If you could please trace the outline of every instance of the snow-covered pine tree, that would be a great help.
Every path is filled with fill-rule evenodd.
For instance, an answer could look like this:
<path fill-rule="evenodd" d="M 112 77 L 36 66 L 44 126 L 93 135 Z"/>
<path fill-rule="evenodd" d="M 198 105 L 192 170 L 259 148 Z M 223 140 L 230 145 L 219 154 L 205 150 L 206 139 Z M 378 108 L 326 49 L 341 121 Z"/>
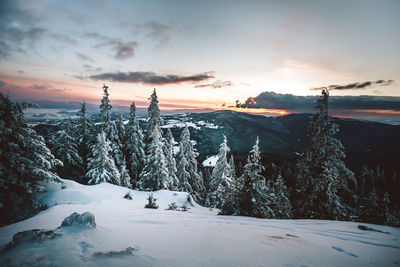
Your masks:
<path fill-rule="evenodd" d="M 206 198 L 206 206 L 217 208 L 221 208 L 223 205 L 233 179 L 231 167 L 227 161 L 227 154 L 231 151 L 227 145 L 227 140 L 224 134 L 224 139 L 220 146 L 218 157 L 216 164 L 213 170 L 209 187 L 209 191 Z"/>
<path fill-rule="evenodd" d="M 125 150 L 127 163 L 127 167 L 132 181 L 131 180 L 132 185 L 136 185 L 137 180 L 138 182 L 139 175 L 144 165 L 145 157 L 144 149 L 143 136 L 136 114 L 136 107 L 133 101 L 130 107 L 130 115 L 129 120 L 126 126 L 126 145 Z"/>
<path fill-rule="evenodd" d="M 242 179 L 243 184 L 239 194 L 237 215 L 261 218 L 274 218 L 275 214 L 271 208 L 272 203 L 271 198 L 271 189 L 266 183 L 266 179 L 260 174 L 264 169 L 260 162 L 261 159 L 259 147 L 259 140 L 257 136 L 256 141 L 248 157 L 246 165 L 245 164 Z"/>
<path fill-rule="evenodd" d="M 145 146 L 150 143 L 151 143 L 152 133 L 156 130 L 161 132 L 161 128 L 160 127 L 163 123 L 163 122 L 160 115 L 160 110 L 158 106 L 159 101 L 156 93 L 156 89 L 154 89 L 152 94 L 148 100 L 150 100 L 150 104 L 148 108 L 148 118 L 146 122 L 146 131 L 144 140 L 145 144 Z"/>
<path fill-rule="evenodd" d="M 118 119 L 117 123 L 116 125 L 119 139 L 122 145 L 126 143 L 126 131 L 123 119 L 123 117 L 122 113 L 120 113 Z"/>
<path fill-rule="evenodd" d="M 119 173 L 120 171 L 120 178 L 121 186 L 131 188 L 131 177 L 129 175 L 128 170 L 127 172 L 125 160 L 124 158 L 123 164 L 122 164 Z"/>
<path fill-rule="evenodd" d="M 0 93 L 0 195 L 0 225 L 23 219 L 33 215 L 42 208 L 36 198 L 38 192 L 42 190 L 42 182 L 53 181 L 57 181 L 61 182 L 60 178 L 54 171 L 56 166 L 62 165 L 61 161 L 57 160 L 46 146 L 42 137 L 29 127 L 25 120 L 23 110 L 28 107 L 32 107 L 32 105 L 20 103 L 13 103 L 9 97 Z"/>
<path fill-rule="evenodd" d="M 62 177 L 68 178 L 74 180 L 80 181 L 84 175 L 83 170 L 83 161 L 79 154 L 78 155 L 76 140 L 73 136 L 74 125 L 72 120 L 68 119 L 61 124 L 61 130 L 57 132 L 55 139 L 55 143 L 53 149 L 53 153 L 57 158 L 63 162 Z"/>
<path fill-rule="evenodd" d="M 120 178 L 120 174 L 114 162 L 113 158 L 110 154 L 111 148 L 110 143 L 105 136 L 106 135 L 102 132 L 97 135 L 97 142 L 91 148 L 91 158 L 89 159 L 88 170 L 89 170 L 85 176 L 89 179 L 88 184 L 96 184 L 100 183 L 107 182 L 118 185 L 122 184 L 121 183 Z"/>
<path fill-rule="evenodd" d="M 108 85 L 107 87 L 104 83 L 103 88 L 103 90 L 104 94 L 102 100 L 101 99 L 100 111 L 101 121 L 104 122 L 102 123 L 111 121 L 111 114 L 110 114 L 112 107 L 110 103 L 108 89 Z"/>
<path fill-rule="evenodd" d="M 205 190 L 201 173 L 198 171 L 196 158 L 198 154 L 194 149 L 193 144 L 190 139 L 190 132 L 187 124 L 181 133 L 179 147 L 179 152 L 177 156 L 178 168 L 177 174 L 179 182 L 179 190 L 187 192 L 191 194 L 195 201 L 199 202 L 201 200 Z"/>
<path fill-rule="evenodd" d="M 122 151 L 123 149 L 121 141 L 119 138 L 119 133 L 116 125 L 114 121 L 111 121 L 111 117 L 110 112 L 112 108 L 110 104 L 108 89 L 108 86 L 104 85 L 103 88 L 104 93 L 101 105 L 100 106 L 100 111 L 102 122 L 102 130 L 104 133 L 106 138 L 111 142 L 110 147 L 111 145 L 111 153 L 117 168 L 120 168 L 123 163 L 124 156 Z"/>
<path fill-rule="evenodd" d="M 282 178 L 281 174 L 279 174 L 278 178 L 275 180 L 272 187 L 273 197 L 272 199 L 273 203 L 272 209 L 273 209 L 275 216 L 275 218 L 282 219 L 287 219 L 291 218 L 291 209 L 292 207 L 290 202 L 288 198 L 288 195 L 287 188 Z"/>
<path fill-rule="evenodd" d="M 174 156 L 174 147 L 175 141 L 171 132 L 169 128 L 166 131 L 166 135 L 164 139 L 164 143 L 163 147 L 166 163 L 167 168 L 169 171 L 169 176 L 173 183 L 174 187 L 174 188 L 178 188 L 178 183 L 179 185 L 178 179 L 176 175 L 177 172 L 176 163 Z"/>
<path fill-rule="evenodd" d="M 95 130 L 92 121 L 88 118 L 86 105 L 84 101 L 81 105 L 81 109 L 77 113 L 78 118 L 74 133 L 77 143 L 77 149 L 78 153 L 82 160 L 82 165 L 85 174 L 87 171 L 87 162 L 89 157 L 90 147 L 94 142 L 95 140 L 93 137 Z"/>
<path fill-rule="evenodd" d="M 347 199 L 351 198 L 351 194 L 348 190 L 348 182 L 355 182 L 354 174 L 345 165 L 343 161 L 345 157 L 344 148 L 340 141 L 334 137 L 338 130 L 338 125 L 330 123 L 328 112 L 328 100 L 329 94 L 327 90 L 323 88 L 321 97 L 317 100 L 316 113 L 313 117 L 308 129 L 309 146 L 301 157 L 296 165 L 297 180 L 295 200 L 296 206 L 295 210 L 297 218 L 345 219 L 349 218 L 350 207 L 343 201 L 343 196 L 347 195 Z"/>
<path fill-rule="evenodd" d="M 231 168 L 232 176 L 232 177 L 236 177 L 236 170 L 234 160 L 234 158 L 232 154 L 229 160 L 229 164 Z"/>
<path fill-rule="evenodd" d="M 219 215 L 237 215 L 238 213 L 238 205 L 242 188 L 243 186 L 243 181 L 242 177 L 233 176 L 233 180 L 230 185 L 229 189 L 226 194 L 226 197 L 219 213 Z M 232 166 L 231 162 L 230 160 L 230 165 Z M 234 174 L 233 170 L 231 174 Z M 233 157 L 230 158 L 233 159 Z"/>
<path fill-rule="evenodd" d="M 161 125 L 162 121 L 160 117 L 160 111 L 158 107 L 158 102 L 155 88 L 153 93 L 149 99 L 150 103 L 148 110 L 148 116 L 145 143 L 145 165 L 140 175 L 140 179 L 136 186 L 141 190 L 151 190 L 153 191 L 161 189 L 168 189 L 173 190 L 175 189 L 173 180 L 169 177 L 169 173 L 163 149 L 163 143 Z"/>
<path fill-rule="evenodd" d="M 161 134 L 156 127 L 152 134 L 148 139 L 152 141 L 146 146 L 146 162 L 144 168 L 141 173 L 139 182 L 137 183 L 137 187 L 141 190 L 149 190 L 154 191 L 162 189 L 168 189 L 172 190 L 175 189 L 174 186 L 173 181 L 170 179 L 165 158 L 163 151 L 163 144 Z"/>

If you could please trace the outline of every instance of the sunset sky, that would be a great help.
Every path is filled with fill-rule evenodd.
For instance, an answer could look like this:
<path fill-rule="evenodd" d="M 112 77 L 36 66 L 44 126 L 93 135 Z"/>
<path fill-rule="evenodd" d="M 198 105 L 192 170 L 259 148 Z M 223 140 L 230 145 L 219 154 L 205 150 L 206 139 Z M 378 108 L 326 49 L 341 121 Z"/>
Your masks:
<path fill-rule="evenodd" d="M 400 1 L 190 1 L 39 1 L 1 1 L 0 26 L 0 91 L 9 93 L 15 99 L 98 102 L 102 94 L 101 86 L 105 83 L 110 86 L 110 99 L 126 106 L 133 100 L 140 106 L 148 106 L 147 98 L 156 87 L 163 108 L 215 108 L 222 104 L 233 105 L 236 99 L 243 102 L 249 97 L 255 97 L 264 91 L 302 96 L 319 94 L 310 88 L 332 85 L 331 96 L 360 95 L 400 97 Z"/>

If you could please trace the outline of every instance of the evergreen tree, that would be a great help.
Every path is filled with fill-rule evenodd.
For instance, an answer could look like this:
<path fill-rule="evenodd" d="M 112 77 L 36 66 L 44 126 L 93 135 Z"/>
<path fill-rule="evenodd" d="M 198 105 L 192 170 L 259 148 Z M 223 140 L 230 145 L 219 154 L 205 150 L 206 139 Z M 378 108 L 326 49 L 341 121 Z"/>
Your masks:
<path fill-rule="evenodd" d="M 287 219 L 291 218 L 291 209 L 292 207 L 290 202 L 288 198 L 288 195 L 287 188 L 281 175 L 279 174 L 278 178 L 276 180 L 273 184 L 272 189 L 273 195 L 272 193 L 273 204 L 272 208 L 274 212 L 275 218 L 282 219 Z"/>
<path fill-rule="evenodd" d="M 155 130 L 161 132 L 161 137 L 162 135 L 162 131 L 160 127 L 163 123 L 158 105 L 159 101 L 156 93 L 156 89 L 154 89 L 152 94 L 148 100 L 150 100 L 150 103 L 148 109 L 148 118 L 146 122 L 146 130 L 144 139 L 145 147 L 145 151 L 147 154 L 146 148 L 147 144 L 151 143 L 152 134 Z"/>
<path fill-rule="evenodd" d="M 169 171 L 168 171 L 163 150 L 163 146 L 162 139 L 160 135 L 160 131 L 155 129 L 151 137 L 148 139 L 152 141 L 147 145 L 146 156 L 146 163 L 140 177 L 141 177 L 136 186 L 141 190 L 149 190 L 154 191 L 162 189 L 169 189 L 173 190 L 174 186 L 172 181 L 169 176 Z"/>
<path fill-rule="evenodd" d="M 63 176 L 67 178 L 71 178 L 76 180 L 80 180 L 83 171 L 82 164 L 83 166 L 83 161 L 79 154 L 78 155 L 76 140 L 73 136 L 73 132 L 74 126 L 71 118 L 62 124 L 62 129 L 56 135 L 54 147 L 53 146 L 54 155 L 63 162 Z"/>
<path fill-rule="evenodd" d="M 88 184 L 96 184 L 100 183 L 107 182 L 118 185 L 122 184 L 121 183 L 120 178 L 120 174 L 117 168 L 111 155 L 109 154 L 111 150 L 110 141 L 107 140 L 104 133 L 102 132 L 97 135 L 97 142 L 91 148 L 92 156 L 89 160 L 88 168 L 89 170 L 85 176 L 89 179 Z"/>
<path fill-rule="evenodd" d="M 130 115 L 128 123 L 126 126 L 126 152 L 127 166 L 130 175 L 132 179 L 132 184 L 136 184 L 138 180 L 139 176 L 144 164 L 145 158 L 143 139 L 143 135 L 136 115 L 136 107 L 133 101 L 130 107 Z"/>
<path fill-rule="evenodd" d="M 170 177 L 163 149 L 163 143 L 161 125 L 162 121 L 160 117 L 160 112 L 158 106 L 158 102 L 155 88 L 153 93 L 149 99 L 150 103 L 148 110 L 147 128 L 145 142 L 145 165 L 140 175 L 140 179 L 137 185 L 140 190 L 151 190 L 153 191 L 161 189 L 168 189 L 173 190 L 175 189 L 173 180 Z"/>
<path fill-rule="evenodd" d="M 193 144 L 190 139 L 190 132 L 187 124 L 181 133 L 179 147 L 179 152 L 177 156 L 178 165 L 178 169 L 177 174 L 179 182 L 179 188 L 181 191 L 185 191 L 192 194 L 194 200 L 199 202 L 205 190 L 201 173 L 197 170 L 197 162 L 196 158 L 198 154 L 194 149 Z"/>
<path fill-rule="evenodd" d="M 229 164 L 231 169 L 232 175 L 231 173 L 232 177 L 236 177 L 236 170 L 233 156 L 232 154 L 229 160 Z"/>
<path fill-rule="evenodd" d="M 82 160 L 82 166 L 86 174 L 87 170 L 87 163 L 89 156 L 90 151 L 90 147 L 94 142 L 93 137 L 95 130 L 92 121 L 88 118 L 86 105 L 84 101 L 81 105 L 81 109 L 77 113 L 78 118 L 76 127 L 75 128 L 74 136 L 76 139 L 77 145 L 77 149 L 78 153 Z"/>
<path fill-rule="evenodd" d="M 103 86 L 103 90 L 104 94 L 102 100 L 101 99 L 100 111 L 101 121 L 103 122 L 107 122 L 111 121 L 111 114 L 110 114 L 112 107 L 110 103 L 108 90 L 108 86 L 104 85 Z"/>
<path fill-rule="evenodd" d="M 164 140 L 164 146 L 163 146 L 167 169 L 169 170 L 169 176 L 172 181 L 175 188 L 177 188 L 179 183 L 176 174 L 177 173 L 176 162 L 174 156 L 174 150 L 173 152 L 175 141 L 169 128 L 166 131 L 166 136 Z"/>
<path fill-rule="evenodd" d="M 100 107 L 100 111 L 102 122 L 102 131 L 104 132 L 105 136 L 110 142 L 111 149 L 111 153 L 117 168 L 121 168 L 123 161 L 124 157 L 122 149 L 123 149 L 121 141 L 119 138 L 119 133 L 116 125 L 114 121 L 111 121 L 111 117 L 110 112 L 112 107 L 109 100 L 108 86 L 104 85 L 103 87 L 104 95 Z"/>
<path fill-rule="evenodd" d="M 120 171 L 120 176 L 121 186 L 131 188 L 131 177 L 130 177 L 128 172 L 126 168 L 125 160 L 124 158 L 123 165 L 122 163 L 119 173 Z"/>
<path fill-rule="evenodd" d="M 126 142 L 126 131 L 123 119 L 122 113 L 120 113 L 118 119 L 118 120 L 116 125 L 119 139 L 122 144 L 125 144 Z"/>
<path fill-rule="evenodd" d="M 271 188 L 266 183 L 266 179 L 260 174 L 264 169 L 260 162 L 261 158 L 259 148 L 259 140 L 257 136 L 255 144 L 248 157 L 246 165 L 244 167 L 244 171 L 242 177 L 243 184 L 239 194 L 237 215 L 248 216 L 260 218 L 274 218 L 275 214 L 271 208 L 272 204 L 271 195 Z"/>
<path fill-rule="evenodd" d="M 219 154 L 218 155 L 218 159 L 212 173 L 209 189 L 206 200 L 206 205 L 215 208 L 221 208 L 223 205 L 231 184 L 233 178 L 232 175 L 232 171 L 230 166 L 227 161 L 227 154 L 231 151 L 227 145 L 227 140 L 224 134 L 224 140 L 220 146 Z"/>
<path fill-rule="evenodd" d="M 334 137 L 338 130 L 338 125 L 330 123 L 328 113 L 328 91 L 324 89 L 321 96 L 317 101 L 316 112 L 308 128 L 309 146 L 299 160 L 296 166 L 297 180 L 297 190 L 295 199 L 296 207 L 296 217 L 309 218 L 334 219 L 344 219 L 349 217 L 349 206 L 345 204 L 344 197 L 351 201 L 351 195 L 348 189 L 348 181 L 355 182 L 354 174 L 345 165 L 343 161 L 345 157 L 344 148 L 340 141 Z"/>
<path fill-rule="evenodd" d="M 9 97 L 0 93 L 0 200 L 0 225 L 23 219 L 33 215 L 42 208 L 41 204 L 37 201 L 37 193 L 43 189 L 42 183 L 49 181 L 57 181 L 61 182 L 60 178 L 54 171 L 56 166 L 62 165 L 62 163 L 54 157 L 46 146 L 42 137 L 36 134 L 34 130 L 28 126 L 25 120 L 23 110 L 28 107 L 32 107 L 32 105 L 21 103 L 13 103 Z"/>

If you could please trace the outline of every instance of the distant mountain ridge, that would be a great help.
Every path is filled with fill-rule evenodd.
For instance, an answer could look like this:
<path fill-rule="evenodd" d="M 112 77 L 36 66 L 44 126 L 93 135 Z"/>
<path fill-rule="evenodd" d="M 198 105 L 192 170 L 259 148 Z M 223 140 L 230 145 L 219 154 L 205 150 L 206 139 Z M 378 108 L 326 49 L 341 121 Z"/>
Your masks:
<path fill-rule="evenodd" d="M 219 146 L 223 139 L 223 135 L 227 136 L 229 146 L 234 153 L 247 153 L 251 148 L 256 137 L 259 136 L 261 152 L 281 157 L 289 161 L 295 162 L 298 156 L 304 151 L 307 146 L 306 130 L 313 114 L 302 113 L 276 117 L 268 117 L 225 110 L 208 113 L 192 113 L 185 116 L 179 115 L 163 116 L 167 124 L 169 120 L 184 120 L 193 122 L 204 121 L 218 125 L 218 129 L 203 127 L 199 130 L 191 128 L 193 138 L 197 143 L 198 152 L 203 155 L 217 154 Z M 334 118 L 331 121 L 339 125 L 339 132 L 337 136 L 345 147 L 348 161 L 353 166 L 359 168 L 363 163 L 372 166 L 378 165 L 385 168 L 399 169 L 398 162 L 400 158 L 400 126 L 353 119 Z M 179 138 L 180 129 L 172 128 L 175 138 Z"/>

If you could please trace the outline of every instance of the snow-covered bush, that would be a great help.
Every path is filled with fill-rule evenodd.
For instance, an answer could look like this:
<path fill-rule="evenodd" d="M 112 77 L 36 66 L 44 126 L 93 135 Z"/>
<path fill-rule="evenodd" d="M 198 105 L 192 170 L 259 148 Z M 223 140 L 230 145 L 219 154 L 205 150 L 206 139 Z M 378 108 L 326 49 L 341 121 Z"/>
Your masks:
<path fill-rule="evenodd" d="M 128 191 L 124 196 L 125 199 L 132 200 L 133 198 L 130 191 Z"/>
<path fill-rule="evenodd" d="M 147 197 L 148 202 L 145 206 L 145 208 L 156 209 L 158 209 L 158 205 L 156 204 L 156 200 L 158 199 L 154 198 L 153 194 L 151 193 L 148 197 L 148 199 Z"/>

